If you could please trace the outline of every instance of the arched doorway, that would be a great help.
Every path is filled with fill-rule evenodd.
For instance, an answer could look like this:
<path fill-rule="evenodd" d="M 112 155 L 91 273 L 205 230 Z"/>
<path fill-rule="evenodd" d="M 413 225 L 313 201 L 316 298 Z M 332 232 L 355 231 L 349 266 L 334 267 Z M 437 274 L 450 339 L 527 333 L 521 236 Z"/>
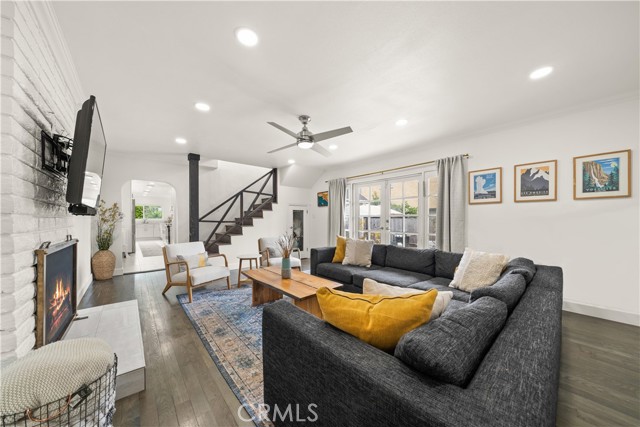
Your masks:
<path fill-rule="evenodd" d="M 124 214 L 122 227 L 123 237 L 123 273 L 128 274 L 165 269 L 162 254 L 162 246 L 178 240 L 177 221 L 176 192 L 173 186 L 165 182 L 145 180 L 132 180 L 125 183 L 122 188 L 122 205 Z"/>

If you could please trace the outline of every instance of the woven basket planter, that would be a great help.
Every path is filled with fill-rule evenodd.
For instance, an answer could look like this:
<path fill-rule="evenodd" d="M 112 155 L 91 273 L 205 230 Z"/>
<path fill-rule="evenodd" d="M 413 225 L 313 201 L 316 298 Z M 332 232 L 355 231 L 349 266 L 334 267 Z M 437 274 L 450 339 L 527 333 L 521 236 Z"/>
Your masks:
<path fill-rule="evenodd" d="M 91 263 L 94 279 L 99 281 L 102 280 L 107 280 L 112 278 L 115 269 L 116 259 L 115 255 L 111 251 L 107 250 L 101 250 L 94 254 L 91 260 Z"/>

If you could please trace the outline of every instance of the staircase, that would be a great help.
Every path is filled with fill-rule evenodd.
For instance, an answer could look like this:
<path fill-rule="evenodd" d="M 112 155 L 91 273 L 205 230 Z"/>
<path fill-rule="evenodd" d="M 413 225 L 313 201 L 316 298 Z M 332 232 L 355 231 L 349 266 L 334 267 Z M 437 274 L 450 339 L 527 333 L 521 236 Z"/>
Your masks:
<path fill-rule="evenodd" d="M 263 218 L 263 212 L 273 210 L 273 204 L 277 202 L 277 169 L 274 168 L 221 203 L 199 218 L 200 223 L 214 224 L 214 228 L 204 241 L 205 247 L 210 254 L 220 253 L 220 247 L 232 244 L 232 236 L 238 236 L 243 235 L 243 227 L 254 226 L 254 220 Z M 268 184 L 272 193 L 264 191 Z M 218 213 L 223 211 L 223 207 L 227 207 L 222 215 Z M 258 190 L 250 189 L 255 186 L 259 186 Z M 220 215 L 219 219 L 213 219 L 215 215 Z M 240 217 L 233 217 L 237 211 Z"/>

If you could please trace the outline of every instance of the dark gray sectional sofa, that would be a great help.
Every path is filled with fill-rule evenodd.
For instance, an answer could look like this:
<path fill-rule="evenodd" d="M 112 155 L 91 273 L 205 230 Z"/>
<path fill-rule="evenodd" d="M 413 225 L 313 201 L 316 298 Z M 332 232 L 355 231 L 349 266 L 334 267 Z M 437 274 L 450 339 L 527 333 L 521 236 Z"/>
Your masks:
<path fill-rule="evenodd" d="M 280 411 L 292 404 L 299 417 L 280 417 L 272 413 L 275 425 L 360 426 L 555 426 L 561 338 L 562 270 L 557 267 L 535 265 L 529 260 L 518 258 L 511 261 L 497 283 L 490 287 L 468 293 L 448 287 L 462 255 L 432 250 L 416 250 L 375 244 L 371 268 L 331 264 L 335 248 L 311 249 L 311 274 L 342 282 L 346 291 L 361 292 L 364 277 L 403 287 L 454 291 L 453 299 L 441 317 L 405 335 L 396 348 L 395 355 L 381 351 L 285 302 L 265 306 L 263 321 L 264 403 Z M 483 324 L 477 331 L 464 325 Z M 301 422 L 310 413 L 314 422 Z M 485 311 L 487 318 L 472 318 Z M 485 328 L 494 330 L 484 334 Z"/>

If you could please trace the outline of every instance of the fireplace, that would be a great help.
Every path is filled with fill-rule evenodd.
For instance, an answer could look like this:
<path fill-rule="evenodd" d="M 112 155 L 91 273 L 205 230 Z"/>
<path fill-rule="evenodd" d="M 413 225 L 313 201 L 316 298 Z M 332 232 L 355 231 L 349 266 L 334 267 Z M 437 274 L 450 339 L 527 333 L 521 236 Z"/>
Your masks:
<path fill-rule="evenodd" d="M 63 337 L 76 314 L 76 262 L 77 240 L 73 239 L 68 241 L 36 250 L 37 262 L 37 292 L 36 299 L 37 303 L 36 324 L 36 348 L 59 340 Z"/>

